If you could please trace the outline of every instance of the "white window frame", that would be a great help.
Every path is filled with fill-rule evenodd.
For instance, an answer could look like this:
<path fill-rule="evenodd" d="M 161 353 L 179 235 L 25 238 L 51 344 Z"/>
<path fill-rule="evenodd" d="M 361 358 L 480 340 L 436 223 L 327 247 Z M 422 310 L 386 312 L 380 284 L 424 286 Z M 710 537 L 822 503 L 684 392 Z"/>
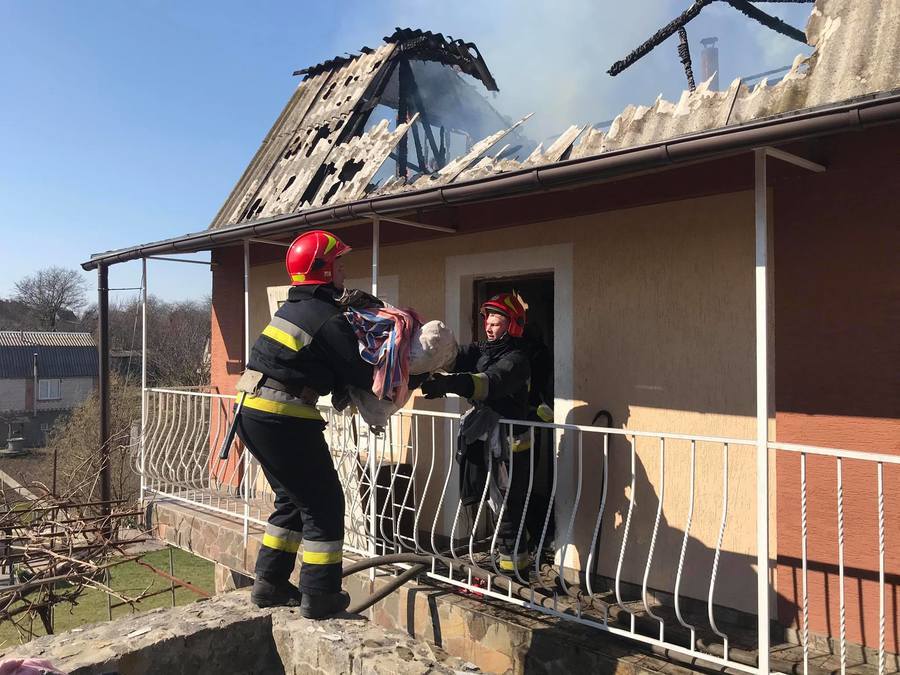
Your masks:
<path fill-rule="evenodd" d="M 61 378 L 43 378 L 38 380 L 38 401 L 57 401 L 62 399 L 61 390 Z M 53 385 L 55 385 L 55 397 L 54 394 Z"/>

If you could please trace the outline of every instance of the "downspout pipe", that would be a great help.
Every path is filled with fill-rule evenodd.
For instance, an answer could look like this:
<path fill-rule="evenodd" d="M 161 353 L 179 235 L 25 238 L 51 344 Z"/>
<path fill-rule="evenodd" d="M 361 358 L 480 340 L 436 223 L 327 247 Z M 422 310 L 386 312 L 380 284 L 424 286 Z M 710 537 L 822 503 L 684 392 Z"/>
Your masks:
<path fill-rule="evenodd" d="M 180 237 L 98 254 L 81 265 L 86 270 L 154 255 L 194 252 L 236 243 L 247 237 L 267 237 L 367 218 L 376 215 L 386 216 L 431 208 L 589 184 L 650 170 L 657 170 L 680 164 L 739 154 L 760 147 L 867 128 L 873 126 L 900 121 L 900 92 L 884 96 L 693 134 L 657 143 L 608 152 L 592 157 L 566 161 L 534 168 L 507 172 L 469 181 L 365 199 L 350 203 L 321 207 L 244 224 L 189 234 Z"/>
<path fill-rule="evenodd" d="M 37 417 L 39 394 L 38 388 L 39 384 L 38 361 L 38 354 L 36 351 L 33 355 L 33 380 L 32 403 L 32 413 L 33 417 Z"/>

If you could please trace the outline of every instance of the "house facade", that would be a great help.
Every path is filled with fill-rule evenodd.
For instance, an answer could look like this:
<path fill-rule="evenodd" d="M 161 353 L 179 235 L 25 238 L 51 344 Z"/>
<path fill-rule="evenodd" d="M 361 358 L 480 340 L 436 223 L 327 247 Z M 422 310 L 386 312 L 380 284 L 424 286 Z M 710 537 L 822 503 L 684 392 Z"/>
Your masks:
<path fill-rule="evenodd" d="M 67 413 L 89 397 L 96 387 L 98 372 L 97 345 L 90 333 L 0 331 L 0 445 L 5 446 L 9 437 L 24 438 L 26 447 L 41 447 L 46 443 L 47 434 L 58 417 Z"/>
<path fill-rule="evenodd" d="M 95 256 L 86 268 L 177 252 L 212 251 L 211 392 L 232 396 L 250 347 L 285 293 L 284 249 L 296 234 L 313 228 L 332 229 L 354 249 L 346 258 L 349 283 L 451 326 L 460 342 L 478 339 L 478 305 L 491 292 L 517 289 L 529 304 L 531 323 L 553 352 L 553 423 L 537 429 L 545 450 L 528 484 L 552 506 L 543 526 L 558 581 L 539 588 L 555 600 L 568 583 L 607 603 L 605 617 L 588 624 L 691 655 L 698 626 L 723 643 L 712 662 L 733 667 L 723 615 L 734 625 L 758 624 L 808 649 L 813 636 L 845 656 L 848 642 L 883 656 L 898 651 L 900 548 L 888 535 L 900 525 L 900 498 L 889 486 L 900 479 L 900 407 L 896 253 L 900 246 L 895 202 L 900 115 L 899 34 L 883 31 L 859 51 L 860 25 L 897 25 L 900 9 L 882 3 L 818 1 L 806 31 L 817 52 L 796 64 L 779 85 L 685 92 L 681 101 L 625 110 L 607 131 L 574 127 L 547 148 L 526 148 L 521 122 L 497 130 L 483 122 L 484 139 L 455 146 L 444 125 L 452 115 L 415 87 L 435 65 L 458 66 L 488 89 L 495 85 L 476 48 L 460 67 L 458 43 L 430 33 L 399 31 L 380 48 L 312 67 L 207 231 Z M 330 439 L 337 463 L 354 456 L 347 480 L 349 532 L 369 518 L 356 552 L 378 552 L 378 534 L 403 550 L 428 551 L 449 567 L 484 521 L 462 522 L 452 463 L 453 430 L 464 400 L 426 401 L 416 395 L 383 440 L 363 448 L 335 423 Z M 204 508 L 204 501 L 176 485 L 232 486 L 242 494 L 260 481 L 231 460 L 224 480 L 213 453 L 222 437 L 222 420 L 199 432 L 198 471 L 216 480 L 198 483 L 165 475 L 166 411 L 176 405 L 156 391 L 147 456 L 161 467 L 149 480 L 148 493 Z M 392 515 L 385 499 L 366 501 L 359 479 L 365 473 L 387 493 L 403 492 Z M 381 105 L 397 113 L 395 125 L 369 123 Z M 486 119 L 470 113 L 478 104 L 462 95 L 456 119 Z M 611 628 L 610 607 L 624 610 L 623 627 Z M 690 648 L 663 630 L 689 630 Z M 558 615 L 583 621 L 581 604 Z"/>

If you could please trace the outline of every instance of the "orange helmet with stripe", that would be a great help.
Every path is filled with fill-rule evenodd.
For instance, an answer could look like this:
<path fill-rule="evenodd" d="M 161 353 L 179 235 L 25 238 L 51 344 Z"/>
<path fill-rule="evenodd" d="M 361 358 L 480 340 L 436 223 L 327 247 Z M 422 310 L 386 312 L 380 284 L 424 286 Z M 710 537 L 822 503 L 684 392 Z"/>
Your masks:
<path fill-rule="evenodd" d="M 286 256 L 286 266 L 292 285 L 321 284 L 332 283 L 334 260 L 352 249 L 330 232 L 319 230 L 313 230 L 300 235 L 291 243 Z"/>
<path fill-rule="evenodd" d="M 482 317 L 486 320 L 489 313 L 498 313 L 510 319 L 507 331 L 511 337 L 519 337 L 523 336 L 526 320 L 527 304 L 516 292 L 502 293 L 494 296 L 482 304 L 480 309 Z"/>

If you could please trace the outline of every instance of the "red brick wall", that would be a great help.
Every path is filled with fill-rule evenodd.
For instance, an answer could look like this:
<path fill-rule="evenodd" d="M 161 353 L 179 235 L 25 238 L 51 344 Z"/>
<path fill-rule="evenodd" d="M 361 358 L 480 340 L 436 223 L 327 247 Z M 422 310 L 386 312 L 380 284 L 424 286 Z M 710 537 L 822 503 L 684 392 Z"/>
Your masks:
<path fill-rule="evenodd" d="M 884 128 L 825 141 L 819 147 L 829 168 L 825 174 L 794 173 L 777 179 L 774 190 L 775 335 L 777 435 L 779 441 L 900 455 L 900 275 L 897 270 L 900 235 L 898 224 L 896 149 L 900 143 L 900 128 Z M 877 647 L 879 620 L 876 467 L 868 462 L 844 461 L 845 583 L 847 639 Z M 807 474 L 810 629 L 819 634 L 839 635 L 838 527 L 835 459 L 817 457 L 808 459 Z M 786 624 L 798 624 L 801 597 L 800 458 L 782 451 L 777 455 L 778 565 L 779 618 Z M 900 490 L 900 467 L 886 466 L 884 472 L 887 545 L 886 566 L 887 647 L 897 652 L 900 579 Z"/>
<path fill-rule="evenodd" d="M 240 246 L 217 249 L 212 252 L 212 305 L 211 338 L 211 383 L 223 394 L 233 394 L 244 364 L 243 252 Z"/>
<path fill-rule="evenodd" d="M 211 259 L 213 263 L 212 274 L 211 361 L 211 384 L 214 390 L 224 394 L 234 394 L 236 385 L 244 366 L 243 249 L 238 246 L 213 250 Z M 217 472 L 219 481 L 233 485 L 238 485 L 242 477 L 238 460 L 241 450 L 239 439 L 235 439 L 229 459 L 225 466 L 217 466 L 218 444 L 222 442 L 227 424 L 231 421 L 230 405 L 214 406 L 210 443 L 213 455 L 212 468 Z"/>

